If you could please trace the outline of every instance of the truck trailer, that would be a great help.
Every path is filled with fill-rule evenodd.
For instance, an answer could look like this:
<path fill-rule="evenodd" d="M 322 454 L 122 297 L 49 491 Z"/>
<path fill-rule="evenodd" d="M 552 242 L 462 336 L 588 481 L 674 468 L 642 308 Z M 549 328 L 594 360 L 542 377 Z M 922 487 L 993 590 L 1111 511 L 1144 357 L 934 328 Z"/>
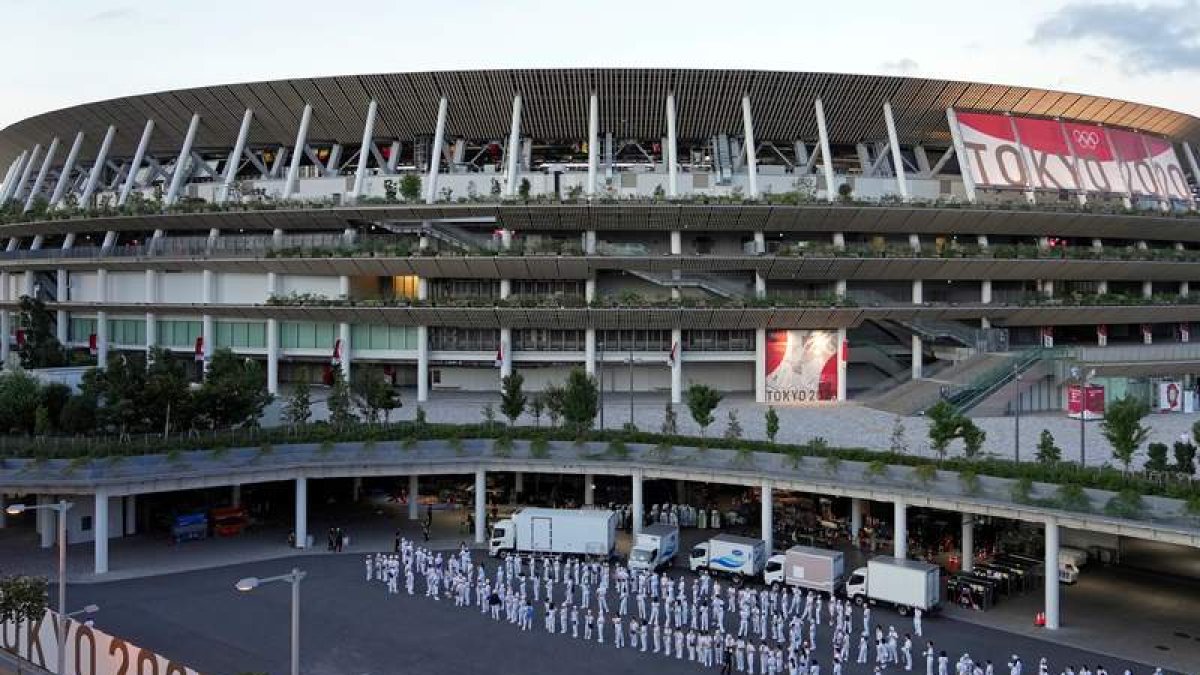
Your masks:
<path fill-rule="evenodd" d="M 723 534 L 698 544 L 690 552 L 689 566 L 692 571 L 703 569 L 713 572 L 720 572 L 743 578 L 755 577 L 762 573 L 766 559 L 766 545 L 762 540 Z"/>
<path fill-rule="evenodd" d="M 769 585 L 779 583 L 794 587 L 820 591 L 831 594 L 838 594 L 843 590 L 845 566 L 843 552 L 804 546 L 793 546 L 784 553 L 771 556 L 767 561 L 764 572 L 764 582 Z"/>
<path fill-rule="evenodd" d="M 489 554 L 497 556 L 504 552 L 528 552 L 607 557 L 612 555 L 616 544 L 617 513 L 611 510 L 527 508 L 515 512 L 510 518 L 499 520 L 493 527 L 489 544 Z"/>
<path fill-rule="evenodd" d="M 860 604 L 868 602 L 894 606 L 901 615 L 906 615 L 913 609 L 919 608 L 925 613 L 939 608 L 941 597 L 940 568 L 935 565 L 911 560 L 888 557 L 878 557 L 868 561 L 867 567 L 855 569 L 846 585 L 846 595 Z"/>
<path fill-rule="evenodd" d="M 654 524 L 644 528 L 637 536 L 630 553 L 628 565 L 631 570 L 638 570 L 657 571 L 662 568 L 669 566 L 674 560 L 679 548 L 679 527 L 675 525 L 663 524 Z"/>

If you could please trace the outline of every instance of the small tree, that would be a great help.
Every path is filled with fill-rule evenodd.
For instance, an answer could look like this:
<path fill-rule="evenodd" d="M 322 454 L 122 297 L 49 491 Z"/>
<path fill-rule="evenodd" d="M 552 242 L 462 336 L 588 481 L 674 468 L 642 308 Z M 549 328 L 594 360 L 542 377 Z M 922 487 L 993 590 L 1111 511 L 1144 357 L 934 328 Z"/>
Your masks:
<path fill-rule="evenodd" d="M 1062 451 L 1056 444 L 1053 436 L 1049 430 L 1043 429 L 1039 437 L 1036 452 L 1036 459 L 1038 463 L 1045 465 L 1054 464 L 1061 461 Z"/>
<path fill-rule="evenodd" d="M 949 445 L 958 435 L 960 424 L 960 417 L 955 409 L 945 401 L 940 401 L 928 409 L 925 414 L 929 421 L 929 429 L 928 433 L 931 447 L 943 460 L 946 456 Z"/>
<path fill-rule="evenodd" d="M 727 414 L 727 426 L 724 433 L 724 437 L 729 440 L 736 440 L 741 438 L 743 431 L 735 409 L 730 409 Z"/>
<path fill-rule="evenodd" d="M 54 367 L 65 365 L 65 351 L 55 335 L 52 316 L 41 300 L 28 296 L 20 296 L 18 324 L 23 332 L 23 340 L 18 350 L 21 366 L 27 369 Z"/>
<path fill-rule="evenodd" d="M 1173 470 L 1190 475 L 1194 475 L 1196 471 L 1195 459 L 1197 450 L 1195 445 L 1191 443 L 1186 443 L 1178 441 L 1174 443 L 1173 452 L 1175 459 Z"/>
<path fill-rule="evenodd" d="M 894 421 L 890 439 L 890 444 L 889 448 L 892 453 L 898 455 L 902 455 L 907 454 L 908 446 L 906 436 L 906 430 L 901 418 L 897 416 Z"/>
<path fill-rule="evenodd" d="M 537 394 L 531 399 L 529 407 L 530 413 L 534 419 L 536 428 L 540 428 L 540 420 L 546 409 L 546 403 L 544 394 Z"/>
<path fill-rule="evenodd" d="M 1147 455 L 1147 460 L 1145 464 L 1146 469 L 1152 471 L 1166 471 L 1168 466 L 1167 458 L 1168 452 L 1168 448 L 1166 444 L 1157 442 L 1148 444 Z"/>
<path fill-rule="evenodd" d="M 702 437 L 706 435 L 707 428 L 714 420 L 713 412 L 717 407 L 724 396 L 707 385 L 693 384 L 688 388 L 686 396 L 688 408 L 692 418 L 700 428 Z"/>
<path fill-rule="evenodd" d="M 571 370 L 562 398 L 562 409 L 563 417 L 567 425 L 579 436 L 592 427 L 598 411 L 598 391 L 595 379 L 587 374 L 583 369 L 578 368 Z"/>
<path fill-rule="evenodd" d="M 972 459 L 978 457 L 982 449 L 983 444 L 986 439 L 986 433 L 981 429 L 972 421 L 963 417 L 959 432 L 964 442 L 964 455 L 968 458 Z"/>
<path fill-rule="evenodd" d="M 495 425 L 496 415 L 495 408 L 491 402 L 485 404 L 481 410 L 481 414 L 484 420 L 485 425 L 489 432 L 491 431 Z"/>
<path fill-rule="evenodd" d="M 668 402 L 665 406 L 664 411 L 664 417 L 661 429 L 661 434 L 674 436 L 678 433 L 678 427 L 677 414 L 672 404 Z"/>
<path fill-rule="evenodd" d="M 522 178 L 518 186 L 518 194 L 522 200 L 526 200 L 530 197 L 531 183 L 527 178 Z"/>
<path fill-rule="evenodd" d="M 404 175 L 400 182 L 399 190 L 401 195 L 405 201 L 416 201 L 421 197 L 422 179 L 417 175 L 412 173 Z"/>
<path fill-rule="evenodd" d="M 389 421 L 391 412 L 402 405 L 399 397 L 391 383 L 383 374 L 372 370 L 368 370 L 358 378 L 353 388 L 355 396 L 355 403 L 367 421 L 373 423 L 378 422 L 381 415 L 385 423 Z"/>
<path fill-rule="evenodd" d="M 28 621 L 32 622 L 39 621 L 44 615 L 48 604 L 47 581 L 44 577 L 20 576 L 8 576 L 0 578 L 0 622 L 10 622 L 16 624 Z"/>
<path fill-rule="evenodd" d="M 767 438 L 770 443 L 774 444 L 780 428 L 780 420 L 775 408 L 769 406 L 765 414 L 765 427 Z"/>
<path fill-rule="evenodd" d="M 339 367 L 333 370 L 332 380 L 326 401 L 329 414 L 329 423 L 336 427 L 345 427 L 357 422 L 357 418 L 354 414 L 350 388 Z"/>
<path fill-rule="evenodd" d="M 306 424 L 312 417 L 311 399 L 311 389 L 308 382 L 302 379 L 296 383 L 283 411 L 284 421 L 293 428 Z"/>
<path fill-rule="evenodd" d="M 196 393 L 195 409 L 211 428 L 217 428 L 257 424 L 264 408 L 274 398 L 266 391 L 264 373 L 256 361 L 236 355 L 226 347 L 214 352 L 205 381 Z"/>
<path fill-rule="evenodd" d="M 509 421 L 509 427 L 514 426 L 516 421 L 526 409 L 527 397 L 523 390 L 523 376 L 519 373 L 515 372 L 502 378 L 502 383 L 500 410 Z"/>
<path fill-rule="evenodd" d="M 543 391 L 543 397 L 545 402 L 548 419 L 552 427 L 557 427 L 563 416 L 564 410 L 564 399 L 565 393 L 563 388 L 555 385 L 548 385 Z"/>
<path fill-rule="evenodd" d="M 1148 413 L 1148 407 L 1140 400 L 1130 396 L 1126 396 L 1110 405 L 1106 412 L 1102 428 L 1103 435 L 1112 447 L 1113 457 L 1123 464 L 1127 473 L 1139 446 L 1149 437 L 1150 429 L 1142 424 L 1142 420 Z"/>

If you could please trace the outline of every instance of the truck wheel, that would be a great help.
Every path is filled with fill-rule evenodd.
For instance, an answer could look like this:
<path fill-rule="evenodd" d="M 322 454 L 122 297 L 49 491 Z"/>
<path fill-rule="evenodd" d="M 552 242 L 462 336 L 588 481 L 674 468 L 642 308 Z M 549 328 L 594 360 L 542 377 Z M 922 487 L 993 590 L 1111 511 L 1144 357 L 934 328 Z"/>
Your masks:
<path fill-rule="evenodd" d="M 898 615 L 902 616 L 908 616 L 910 609 L 906 606 L 900 605 L 896 607 Z"/>
<path fill-rule="evenodd" d="M 864 596 L 860 595 L 854 596 L 854 603 L 858 606 L 862 607 L 865 603 Z"/>

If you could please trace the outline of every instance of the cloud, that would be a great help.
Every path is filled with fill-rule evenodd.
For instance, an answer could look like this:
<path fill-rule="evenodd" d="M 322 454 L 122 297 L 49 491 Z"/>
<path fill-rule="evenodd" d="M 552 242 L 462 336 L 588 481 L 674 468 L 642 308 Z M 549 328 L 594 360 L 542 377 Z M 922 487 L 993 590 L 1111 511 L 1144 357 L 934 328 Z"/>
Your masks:
<path fill-rule="evenodd" d="M 897 60 L 884 62 L 880 67 L 885 71 L 903 74 L 909 74 L 914 72 L 919 69 L 919 64 L 915 60 L 905 57 Z"/>
<path fill-rule="evenodd" d="M 1035 46 L 1047 46 L 1078 41 L 1094 41 L 1112 52 L 1113 59 L 1121 69 L 1131 74 L 1158 72 L 1200 71 L 1200 20 L 1197 0 L 1181 0 L 1173 4 L 1157 3 L 1138 5 L 1127 2 L 1090 3 L 1078 2 L 1064 6 L 1038 24 L 1030 41 Z"/>
<path fill-rule="evenodd" d="M 85 18 L 86 23 L 110 22 L 133 18 L 137 11 L 132 7 L 117 7 L 95 13 Z"/>

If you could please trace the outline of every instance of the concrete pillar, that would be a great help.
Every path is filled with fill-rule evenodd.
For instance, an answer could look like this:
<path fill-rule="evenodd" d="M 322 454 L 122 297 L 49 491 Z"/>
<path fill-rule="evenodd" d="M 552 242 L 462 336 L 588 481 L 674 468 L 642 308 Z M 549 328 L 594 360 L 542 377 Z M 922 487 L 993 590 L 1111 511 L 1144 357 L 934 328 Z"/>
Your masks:
<path fill-rule="evenodd" d="M 754 365 L 755 401 L 759 403 L 767 403 L 766 390 L 766 330 L 762 328 L 755 329 L 755 358 Z"/>
<path fill-rule="evenodd" d="M 1045 628 L 1055 630 L 1060 627 L 1060 585 L 1058 577 L 1058 561 L 1060 545 L 1059 540 L 1059 527 L 1056 519 L 1050 518 L 1045 523 L 1045 555 L 1044 559 L 1045 573 Z"/>
<path fill-rule="evenodd" d="M 524 476 L 523 472 L 518 471 L 514 473 L 514 480 L 513 503 L 517 502 L 517 496 L 524 492 Z"/>
<path fill-rule="evenodd" d="M 295 481 L 295 522 L 294 526 L 295 538 L 295 547 L 299 549 L 306 548 L 307 542 L 307 478 L 297 478 Z"/>
<path fill-rule="evenodd" d="M 439 105 L 433 145 L 432 148 L 426 190 L 425 200 L 428 205 L 435 202 L 437 198 L 437 188 L 442 152 L 442 147 L 444 143 L 445 125 L 448 107 L 448 100 L 444 96 L 439 100 Z"/>
<path fill-rule="evenodd" d="M 969 572 L 973 570 L 974 544 L 974 518 L 972 514 L 966 513 L 962 513 L 962 544 L 961 549 L 962 563 L 961 567 L 964 572 Z"/>
<path fill-rule="evenodd" d="M 39 536 L 40 548 L 47 549 L 55 546 L 57 535 L 57 525 L 55 518 L 57 514 L 53 511 L 48 509 L 40 509 L 35 511 L 36 517 L 36 525 Z M 37 495 L 37 505 L 44 506 L 53 503 L 53 498 L 49 495 Z"/>
<path fill-rule="evenodd" d="M 34 180 L 24 204 L 23 212 L 27 212 L 31 210 L 35 201 L 40 194 L 45 181 L 46 176 L 56 155 L 59 144 L 59 138 L 54 136 Z"/>
<path fill-rule="evenodd" d="M 108 337 L 107 312 L 101 311 L 97 313 L 96 333 L 97 359 L 98 367 L 105 368 L 107 363 L 109 346 Z M 101 268 L 97 273 L 97 299 L 102 307 L 107 301 L 107 270 Z"/>
<path fill-rule="evenodd" d="M 153 119 L 149 119 L 146 123 L 134 155 L 130 163 L 125 180 L 118 197 L 117 206 L 121 207 L 125 206 L 132 190 L 136 184 L 138 175 L 154 129 L 155 124 Z"/>
<path fill-rule="evenodd" d="M 296 191 L 301 161 L 304 157 L 308 131 L 311 122 L 312 108 L 307 102 L 303 109 L 292 153 L 291 159 L 283 188 L 282 197 L 285 201 L 291 199 Z"/>
<path fill-rule="evenodd" d="M 245 110 L 236 140 L 227 160 L 226 171 L 222 181 L 222 185 L 217 194 L 217 202 L 222 203 L 228 202 L 229 192 L 236 179 L 237 172 L 242 160 L 246 143 L 249 137 L 250 129 L 253 119 L 253 110 L 249 108 Z"/>
<path fill-rule="evenodd" d="M 837 386 L 836 397 L 838 402 L 845 402 L 847 399 L 847 372 L 848 344 L 847 331 L 844 327 L 837 330 L 837 343 L 835 347 L 837 351 Z"/>
<path fill-rule="evenodd" d="M 641 531 L 644 519 L 643 512 L 643 477 L 640 470 L 635 469 L 632 473 L 631 477 L 632 481 L 632 492 L 631 507 L 632 533 L 635 538 Z"/>
<path fill-rule="evenodd" d="M 671 344 L 672 356 L 670 364 L 671 370 L 671 400 L 672 404 L 679 404 L 682 400 L 682 331 L 678 327 L 671 330 Z"/>
<path fill-rule="evenodd" d="M 192 160 L 191 153 L 200 120 L 199 114 L 193 114 L 171 176 L 167 194 L 164 198 L 164 206 L 173 206 L 177 200 L 179 191 L 182 187 L 187 174 L 187 170 Z"/>
<path fill-rule="evenodd" d="M 415 522 L 419 517 L 419 477 L 415 474 L 409 476 L 408 493 L 408 519 Z"/>
<path fill-rule="evenodd" d="M 349 196 L 352 201 L 356 201 L 361 195 L 363 188 L 369 160 L 371 156 L 374 143 L 374 131 L 377 114 L 377 102 L 373 98 L 369 103 L 366 115 L 360 148 L 357 168 L 353 188 Z"/>
<path fill-rule="evenodd" d="M 486 504 L 487 500 L 486 477 L 486 471 L 479 469 L 475 471 L 474 537 L 475 543 L 480 544 L 484 542 L 486 537 Z"/>
<path fill-rule="evenodd" d="M 681 232 L 677 230 L 672 230 L 670 233 L 670 255 L 682 255 L 682 245 Z"/>
<path fill-rule="evenodd" d="M 911 338 L 911 350 L 912 354 L 911 367 L 911 378 L 920 380 L 923 376 L 923 343 L 922 338 L 914 334 Z"/>
<path fill-rule="evenodd" d="M 1143 297 L 1148 299 L 1153 296 L 1153 282 L 1148 280 L 1142 281 L 1142 293 Z"/>
<path fill-rule="evenodd" d="M 747 94 L 742 97 L 743 123 L 747 164 L 747 196 L 752 199 L 756 199 L 759 195 L 757 184 L 757 170 L 756 147 L 751 110 L 750 96 Z"/>
<path fill-rule="evenodd" d="M 109 125 L 96 156 L 95 161 L 88 175 L 87 181 L 78 203 L 83 208 L 87 208 L 99 184 L 101 175 L 105 167 L 109 150 L 116 132 L 115 126 Z"/>
<path fill-rule="evenodd" d="M 361 496 L 362 487 L 363 481 L 361 477 L 355 477 L 352 481 L 352 500 L 355 504 L 358 502 Z"/>
<path fill-rule="evenodd" d="M 109 570 L 108 540 L 109 536 L 109 502 L 107 494 L 102 491 L 95 494 L 94 503 L 93 525 L 94 539 L 94 571 L 96 575 L 106 574 Z"/>
<path fill-rule="evenodd" d="M 905 501 L 901 498 L 897 498 L 894 503 L 894 557 L 902 559 L 907 558 L 907 510 Z"/>
<path fill-rule="evenodd" d="M 242 503 L 242 487 L 240 484 L 232 485 L 231 492 L 231 505 L 235 507 L 240 507 Z"/>
<path fill-rule="evenodd" d="M 136 534 L 137 526 L 137 510 L 136 495 L 129 495 L 124 497 L 123 504 L 124 536 L 130 536 Z"/>
<path fill-rule="evenodd" d="M 884 102 L 884 108 L 885 122 L 887 129 L 894 170 L 896 177 L 899 194 L 903 201 L 909 201 L 909 193 L 904 165 L 896 127 L 890 102 Z"/>
<path fill-rule="evenodd" d="M 419 326 L 417 329 L 417 349 L 418 353 L 417 364 L 417 397 L 418 403 L 428 401 L 429 385 L 429 361 L 428 338 L 428 326 Z"/>
<path fill-rule="evenodd" d="M 595 501 L 594 489 L 595 487 L 595 478 L 594 474 L 586 473 L 583 477 L 584 487 L 583 502 L 585 506 L 595 506 Z"/>
<path fill-rule="evenodd" d="M 862 514 L 864 505 L 862 500 L 858 498 L 853 498 L 851 502 L 851 525 L 850 529 L 852 541 L 856 544 L 862 527 Z"/>
<path fill-rule="evenodd" d="M 677 173 L 678 169 L 676 113 L 674 92 L 668 92 L 666 104 L 667 126 L 667 145 L 665 149 L 665 158 L 667 165 L 668 181 L 667 196 L 673 198 L 677 196 L 678 188 Z"/>
<path fill-rule="evenodd" d="M 267 355 L 267 387 L 270 394 L 275 395 L 279 394 L 279 329 L 278 320 L 270 317 L 267 321 L 266 329 Z"/>
<path fill-rule="evenodd" d="M 341 342 L 340 359 L 340 366 L 343 377 L 348 384 L 351 380 L 351 324 L 342 321 L 339 325 L 339 338 Z"/>
<path fill-rule="evenodd" d="M 590 376 L 596 376 L 596 363 L 597 359 L 596 350 L 596 329 L 588 327 L 585 331 L 585 353 L 584 358 L 585 372 Z"/>
<path fill-rule="evenodd" d="M 506 152 L 506 172 L 505 194 L 510 197 L 517 194 L 517 184 L 519 176 L 520 158 L 519 152 L 522 104 L 522 97 L 518 94 L 513 97 L 510 132 Z M 440 148 L 434 150 L 440 151 Z"/>
<path fill-rule="evenodd" d="M 827 201 L 833 202 L 838 198 L 832 161 L 829 136 L 824 112 L 823 101 L 818 97 L 814 102 L 814 110 L 818 128 L 819 143 L 821 158 L 822 169 L 826 184 Z"/>
<path fill-rule="evenodd" d="M 766 551 L 768 556 L 772 555 L 773 551 L 773 483 L 769 480 L 764 480 L 761 487 L 761 538 L 765 545 Z"/>
<path fill-rule="evenodd" d="M 84 136 L 83 132 L 78 132 L 69 151 L 64 164 L 60 170 L 60 173 L 50 199 L 49 208 L 54 209 L 60 204 L 70 183 L 76 162 L 81 149 Z"/>
<path fill-rule="evenodd" d="M 596 92 L 592 91 L 589 97 L 588 157 L 588 175 L 585 187 L 585 194 L 589 199 L 595 195 L 599 153 L 598 122 L 598 100 Z"/>
<path fill-rule="evenodd" d="M 832 244 L 835 249 L 839 250 L 843 250 L 846 248 L 844 232 L 834 232 L 832 235 Z"/>

